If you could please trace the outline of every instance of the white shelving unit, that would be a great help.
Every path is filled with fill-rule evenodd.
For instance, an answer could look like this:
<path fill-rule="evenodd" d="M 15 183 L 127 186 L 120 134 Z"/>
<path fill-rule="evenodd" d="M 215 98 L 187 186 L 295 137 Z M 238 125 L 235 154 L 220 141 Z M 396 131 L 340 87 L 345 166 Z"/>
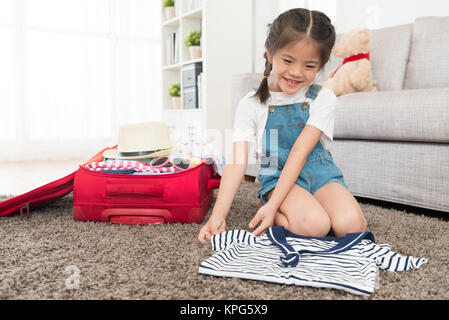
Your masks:
<path fill-rule="evenodd" d="M 233 74 L 251 72 L 252 62 L 252 26 L 251 22 L 252 12 L 252 1 L 232 0 L 221 1 L 215 0 L 175 0 L 176 17 L 167 21 L 161 0 L 162 30 L 162 56 L 163 66 L 161 67 L 163 84 L 162 89 L 162 120 L 168 124 L 173 140 L 184 139 L 188 136 L 189 140 L 195 140 L 208 130 L 220 130 L 224 138 L 225 130 L 233 126 L 222 119 L 229 119 L 231 78 Z M 174 83 L 181 83 L 181 100 L 183 99 L 182 67 L 197 62 L 202 62 L 203 77 L 201 93 L 202 108 L 194 109 L 182 109 L 183 102 L 181 101 L 181 109 L 174 109 L 168 92 L 169 87 Z M 193 30 L 201 30 L 201 41 L 202 57 L 198 59 L 190 59 L 189 49 L 184 43 L 186 36 Z M 178 60 L 173 63 L 168 62 L 167 41 L 170 35 L 177 31 L 178 53 Z"/>

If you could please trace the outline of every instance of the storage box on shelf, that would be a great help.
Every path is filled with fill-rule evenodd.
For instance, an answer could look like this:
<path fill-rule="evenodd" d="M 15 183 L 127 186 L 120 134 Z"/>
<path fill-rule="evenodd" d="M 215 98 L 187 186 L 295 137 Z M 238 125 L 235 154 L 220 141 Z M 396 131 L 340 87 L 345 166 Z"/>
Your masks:
<path fill-rule="evenodd" d="M 184 109 L 190 109 L 199 108 L 198 87 L 198 77 L 201 73 L 203 69 L 202 62 L 197 62 L 190 64 L 184 65 L 182 68 L 182 84 L 183 106 Z"/>

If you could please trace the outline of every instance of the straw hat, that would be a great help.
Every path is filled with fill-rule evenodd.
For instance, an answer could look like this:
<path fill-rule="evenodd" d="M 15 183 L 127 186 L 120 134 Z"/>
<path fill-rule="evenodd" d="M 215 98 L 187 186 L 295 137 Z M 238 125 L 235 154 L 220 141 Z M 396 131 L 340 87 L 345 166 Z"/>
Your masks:
<path fill-rule="evenodd" d="M 164 122 L 146 122 L 142 123 L 124 125 L 119 128 L 118 143 L 118 149 L 107 150 L 102 154 L 106 158 L 133 160 L 143 159 L 169 155 L 171 152 L 174 145 L 173 141 L 170 141 L 168 127 Z"/>

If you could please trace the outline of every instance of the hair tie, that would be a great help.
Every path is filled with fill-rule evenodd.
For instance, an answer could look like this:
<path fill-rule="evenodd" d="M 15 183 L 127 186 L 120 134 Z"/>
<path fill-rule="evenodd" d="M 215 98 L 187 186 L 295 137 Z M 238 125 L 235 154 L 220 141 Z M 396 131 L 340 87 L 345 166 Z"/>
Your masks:
<path fill-rule="evenodd" d="M 268 79 L 268 76 L 264 76 L 264 79 Z"/>

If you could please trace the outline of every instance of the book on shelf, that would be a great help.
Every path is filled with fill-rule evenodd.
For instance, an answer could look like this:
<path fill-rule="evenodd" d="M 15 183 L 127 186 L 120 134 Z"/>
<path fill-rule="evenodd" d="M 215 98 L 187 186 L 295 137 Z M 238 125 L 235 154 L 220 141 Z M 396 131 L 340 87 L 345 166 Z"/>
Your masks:
<path fill-rule="evenodd" d="M 198 96 L 197 108 L 203 108 L 203 93 L 204 87 L 203 89 L 204 77 L 202 71 L 197 77 Z"/>
<path fill-rule="evenodd" d="M 180 36 L 179 28 L 175 34 L 174 49 L 174 63 L 179 63 L 180 59 L 179 58 L 180 38 L 179 34 Z"/>
<path fill-rule="evenodd" d="M 166 64 L 168 65 L 172 65 L 178 63 L 179 63 L 179 29 L 175 32 L 173 32 L 168 35 L 166 45 Z"/>

